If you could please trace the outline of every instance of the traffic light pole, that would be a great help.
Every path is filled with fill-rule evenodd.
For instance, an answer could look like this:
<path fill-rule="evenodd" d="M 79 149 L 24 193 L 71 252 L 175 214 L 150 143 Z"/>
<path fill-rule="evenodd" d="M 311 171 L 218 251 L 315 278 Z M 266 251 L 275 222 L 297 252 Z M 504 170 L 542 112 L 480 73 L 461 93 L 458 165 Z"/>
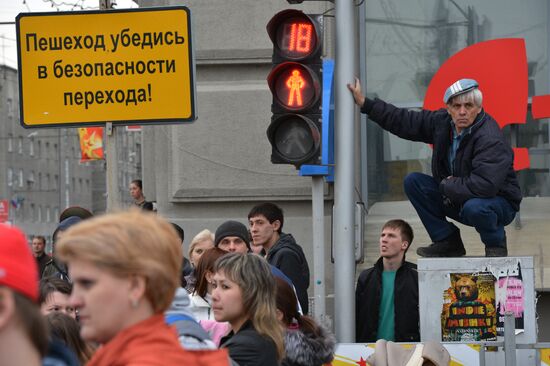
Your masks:
<path fill-rule="evenodd" d="M 354 294 L 355 272 L 354 236 L 355 214 L 354 184 L 355 180 L 354 170 L 355 112 L 355 105 L 351 94 L 347 88 L 347 84 L 354 81 L 356 36 L 354 29 L 354 0 L 335 0 L 336 51 L 335 56 L 335 182 L 334 225 L 335 293 L 335 330 L 337 341 L 342 343 L 355 342 L 355 298 Z"/>
<path fill-rule="evenodd" d="M 105 126 L 106 173 L 107 210 L 107 212 L 111 212 L 118 208 L 120 200 L 118 186 L 118 175 L 117 152 L 117 148 L 115 128 L 111 122 L 107 122 Z M 111 8 L 111 0 L 100 0 L 99 4 L 101 10 L 106 10 Z"/>
<path fill-rule="evenodd" d="M 325 324 L 326 307 L 325 286 L 325 239 L 324 232 L 325 228 L 324 221 L 324 177 L 320 175 L 312 175 L 312 225 L 314 249 L 313 252 L 314 258 L 314 316 L 321 324 Z"/>

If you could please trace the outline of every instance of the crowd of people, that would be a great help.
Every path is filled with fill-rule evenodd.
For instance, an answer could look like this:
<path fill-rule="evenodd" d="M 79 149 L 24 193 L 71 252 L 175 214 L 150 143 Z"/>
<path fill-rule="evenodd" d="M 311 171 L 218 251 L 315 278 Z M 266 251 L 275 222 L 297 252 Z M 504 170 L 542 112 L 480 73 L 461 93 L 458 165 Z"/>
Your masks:
<path fill-rule="evenodd" d="M 145 200 L 141 180 L 134 180 L 129 187 L 135 207 L 129 211 L 95 217 L 86 209 L 72 206 L 63 212 L 53 236 L 52 257 L 45 253 L 46 238 L 36 235 L 29 246 L 23 233 L 16 228 L 0 224 L 0 365 L 226 365 L 320 366 L 332 362 L 336 340 L 331 332 L 308 315 L 309 267 L 303 251 L 292 235 L 283 232 L 284 217 L 281 208 L 270 202 L 255 205 L 248 214 L 248 227 L 235 219 L 224 222 L 213 232 L 205 228 L 190 241 L 187 259 L 183 254 L 184 229 L 156 215 L 154 204 Z M 476 228 L 484 244 L 486 257 L 508 256 L 505 228 L 519 209 L 521 193 L 513 167 L 513 155 L 496 123 L 482 108 L 482 94 L 475 79 L 461 79 L 449 86 L 443 98 L 447 109 L 414 112 L 362 96 L 359 81 L 347 85 L 360 109 L 382 127 L 403 138 L 433 144 L 432 175 L 413 173 L 405 178 L 404 189 L 434 243 L 417 249 L 417 254 L 426 257 L 458 257 L 466 254 L 458 228 L 447 217 Z M 359 275 L 356 291 L 356 342 L 376 342 L 379 354 L 393 348 L 385 341 L 420 342 L 417 265 L 404 260 L 414 238 L 412 227 L 404 220 L 394 218 L 383 225 L 379 241 L 380 259 Z M 436 364 L 447 364 L 448 356 L 442 347 L 432 345 L 426 348 L 444 356 Z"/>
<path fill-rule="evenodd" d="M 272 202 L 254 206 L 249 215 L 250 228 L 238 221 L 230 220 L 223 223 L 213 233 L 206 228 L 191 240 L 187 259 L 183 254 L 184 231 L 180 226 L 167 221 L 144 206 L 117 213 L 94 216 L 83 208 L 72 207 L 63 212 L 53 236 L 52 255 L 45 254 L 46 238 L 37 235 L 28 246 L 24 234 L 14 227 L 0 225 L 0 343 L 11 337 L 12 350 L 0 346 L 0 364 L 43 365 L 241 365 L 322 365 L 331 361 L 334 355 L 335 339 L 331 333 L 307 314 L 307 288 L 309 284 L 309 268 L 303 251 L 290 234 L 282 233 L 283 211 Z M 260 254 L 252 252 L 253 245 L 262 246 Z M 10 327 L 3 327 L 2 319 L 9 323 Z M 13 346 L 16 338 L 22 346 Z"/>

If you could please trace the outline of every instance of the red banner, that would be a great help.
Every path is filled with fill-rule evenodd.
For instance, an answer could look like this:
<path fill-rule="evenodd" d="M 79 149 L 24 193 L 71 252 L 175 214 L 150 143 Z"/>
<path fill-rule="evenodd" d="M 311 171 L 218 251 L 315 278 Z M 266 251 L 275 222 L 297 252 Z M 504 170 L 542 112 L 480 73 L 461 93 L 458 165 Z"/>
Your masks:
<path fill-rule="evenodd" d="M 103 144 L 103 127 L 93 127 L 91 128 L 79 128 L 78 131 L 80 140 L 81 154 L 81 162 L 93 160 L 100 160 L 104 159 Z"/>
<path fill-rule="evenodd" d="M 2 223 L 8 221 L 9 213 L 9 200 L 0 200 L 0 223 Z"/>

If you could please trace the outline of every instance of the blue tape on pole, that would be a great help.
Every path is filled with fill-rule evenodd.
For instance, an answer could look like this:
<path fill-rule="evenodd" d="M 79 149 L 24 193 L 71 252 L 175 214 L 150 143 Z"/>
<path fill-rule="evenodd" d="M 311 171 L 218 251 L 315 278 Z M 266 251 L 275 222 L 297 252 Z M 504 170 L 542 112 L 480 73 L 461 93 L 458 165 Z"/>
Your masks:
<path fill-rule="evenodd" d="M 326 182 L 334 182 L 334 128 L 333 124 L 334 116 L 334 99 L 333 92 L 334 70 L 334 60 L 328 59 L 323 60 L 322 105 L 322 116 L 321 165 L 301 165 L 299 172 L 299 176 L 306 176 L 321 175 L 326 176 Z"/>

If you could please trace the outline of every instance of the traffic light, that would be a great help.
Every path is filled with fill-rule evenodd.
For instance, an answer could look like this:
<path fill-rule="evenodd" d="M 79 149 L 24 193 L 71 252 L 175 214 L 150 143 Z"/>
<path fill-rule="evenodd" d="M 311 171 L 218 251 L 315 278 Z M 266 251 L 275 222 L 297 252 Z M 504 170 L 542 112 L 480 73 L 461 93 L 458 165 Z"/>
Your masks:
<path fill-rule="evenodd" d="M 272 147 L 271 162 L 275 164 L 293 164 L 298 168 L 303 164 L 320 164 L 321 128 L 322 64 L 322 17 L 309 15 L 297 10 L 289 10 L 278 12 L 267 24 L 267 31 L 273 44 L 272 69 L 267 78 L 268 84 L 273 97 L 271 122 L 267 130 L 267 135 Z"/>

